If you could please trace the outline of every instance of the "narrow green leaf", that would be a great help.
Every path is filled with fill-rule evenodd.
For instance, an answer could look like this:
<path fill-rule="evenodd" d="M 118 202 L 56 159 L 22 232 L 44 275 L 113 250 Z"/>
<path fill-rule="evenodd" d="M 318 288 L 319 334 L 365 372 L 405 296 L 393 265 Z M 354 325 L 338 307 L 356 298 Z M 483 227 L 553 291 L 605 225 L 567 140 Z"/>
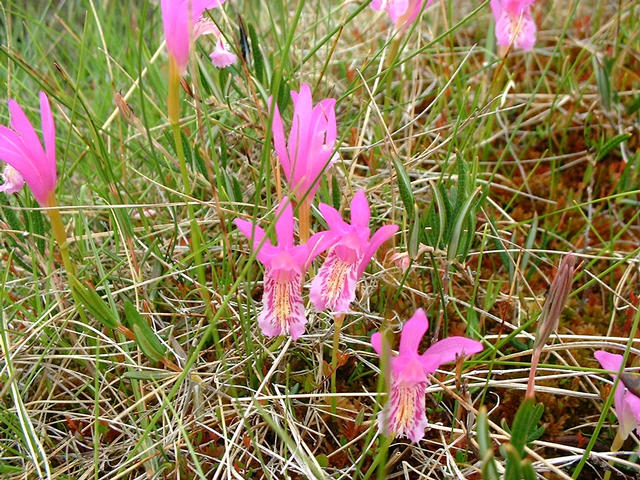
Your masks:
<path fill-rule="evenodd" d="M 160 341 L 155 333 L 148 324 L 145 318 L 138 312 L 133 303 L 127 300 L 124 305 L 125 314 L 127 321 L 131 326 L 136 338 L 136 342 L 144 354 L 151 359 L 155 361 L 160 361 L 165 357 L 166 351 L 165 347 Z"/>
<path fill-rule="evenodd" d="M 111 309 L 95 290 L 86 287 L 77 279 L 70 274 L 69 279 L 70 286 L 73 290 L 77 298 L 91 315 L 109 329 L 117 329 L 120 323 L 119 318 Z"/>
<path fill-rule="evenodd" d="M 412 190 L 410 180 L 403 165 L 395 156 L 393 159 L 394 168 L 396 172 L 398 185 L 400 193 L 408 218 L 414 218 L 415 214 L 415 201 Z"/>

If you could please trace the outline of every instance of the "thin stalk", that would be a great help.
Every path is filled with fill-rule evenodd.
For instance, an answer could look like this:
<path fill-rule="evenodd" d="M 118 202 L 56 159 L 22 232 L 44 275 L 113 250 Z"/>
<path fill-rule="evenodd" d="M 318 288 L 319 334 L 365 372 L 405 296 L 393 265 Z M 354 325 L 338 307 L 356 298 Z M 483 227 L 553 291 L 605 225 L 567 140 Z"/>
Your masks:
<path fill-rule="evenodd" d="M 334 324 L 333 343 L 332 347 L 331 366 L 331 393 L 337 393 L 336 382 L 336 372 L 338 367 L 337 356 L 339 347 L 340 335 L 345 316 L 344 314 L 339 314 L 335 316 Z M 331 411 L 334 415 L 337 410 L 337 398 L 332 395 L 331 402 Z"/>
<path fill-rule="evenodd" d="M 180 74 L 175 60 L 170 57 L 169 74 L 168 113 L 174 138 L 176 153 L 178 157 L 183 186 L 188 196 L 192 194 L 192 187 L 187 168 L 179 122 L 179 100 Z M 187 209 L 190 222 L 191 244 L 191 249 L 194 257 L 196 274 L 198 279 L 200 293 L 205 306 L 205 315 L 209 321 L 213 322 L 213 315 L 210 296 L 206 286 L 206 278 L 201 247 L 202 243 L 201 232 L 198 226 L 193 206 L 188 204 Z M 212 326 L 212 334 L 218 358 L 222 356 L 223 352 L 216 324 Z"/>
<path fill-rule="evenodd" d="M 622 447 L 624 442 L 624 438 L 622 436 L 620 427 L 618 429 L 616 435 L 612 443 L 611 452 L 618 452 Z M 604 480 L 609 480 L 611 476 L 611 470 L 607 470 L 604 476 Z M 609 460 L 608 464 L 613 467 L 614 462 Z"/>
<path fill-rule="evenodd" d="M 300 229 L 300 243 L 302 244 L 307 242 L 310 236 L 310 216 L 311 202 L 307 195 L 298 206 L 299 223 Z"/>

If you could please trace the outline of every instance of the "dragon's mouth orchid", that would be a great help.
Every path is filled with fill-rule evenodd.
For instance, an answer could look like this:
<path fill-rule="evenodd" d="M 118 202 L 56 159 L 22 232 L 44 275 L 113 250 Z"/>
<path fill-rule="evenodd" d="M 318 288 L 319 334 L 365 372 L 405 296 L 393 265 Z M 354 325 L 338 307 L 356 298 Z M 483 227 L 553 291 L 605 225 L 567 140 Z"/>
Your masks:
<path fill-rule="evenodd" d="M 614 396 L 615 413 L 618 418 L 620 428 L 619 432 L 623 441 L 635 429 L 640 430 L 640 397 L 629 389 L 624 383 L 624 373 L 617 386 Z M 595 351 L 594 356 L 603 368 L 612 372 L 620 372 L 623 364 L 623 356 L 618 354 L 613 354 L 603 351 Z M 617 374 L 611 374 L 615 382 Z"/>
<path fill-rule="evenodd" d="M 417 18 L 425 3 L 425 0 L 373 0 L 370 5 L 373 10 L 380 11 L 386 11 L 398 29 L 405 28 L 414 22 Z M 427 0 L 424 8 L 429 7 L 434 0 Z"/>
<path fill-rule="evenodd" d="M 331 98 L 322 100 L 314 107 L 312 101 L 311 89 L 308 84 L 302 83 L 300 92 L 290 91 L 294 106 L 294 112 L 289 136 L 286 142 L 282 119 L 276 102 L 270 99 L 270 105 L 274 108 L 272 129 L 274 146 L 291 193 L 300 202 L 306 194 L 305 202 L 311 202 L 319 186 L 320 174 L 335 161 L 333 154 L 337 137 L 337 130 L 335 114 L 335 99 Z"/>
<path fill-rule="evenodd" d="M 55 205 L 55 190 L 57 182 L 55 135 L 55 129 L 53 117 L 48 99 L 44 92 L 40 92 L 40 104 L 41 124 L 44 142 L 44 148 L 32 125 L 23 111 L 16 101 L 12 99 L 8 101 L 12 128 L 0 125 L 0 160 L 6 162 L 4 173 L 5 182 L 0 188 L 4 191 L 11 193 L 18 191 L 25 181 L 39 204 L 44 207 Z"/>
<path fill-rule="evenodd" d="M 166 42 L 170 57 L 182 76 L 185 72 L 187 67 L 191 45 L 199 36 L 207 34 L 214 34 L 217 39 L 216 48 L 211 55 L 214 65 L 218 67 L 225 67 L 235 62 L 236 56 L 227 50 L 223 42 L 221 34 L 213 22 L 203 16 L 204 10 L 220 7 L 226 0 L 162 0 L 161 5 L 163 24 Z"/>
<path fill-rule="evenodd" d="M 355 195 L 351 203 L 351 224 L 344 222 L 338 211 L 328 205 L 321 203 L 319 208 L 329 227 L 334 243 L 329 252 L 325 261 L 312 282 L 310 297 L 317 311 L 328 309 L 336 313 L 344 313 L 348 311 L 349 307 L 355 296 L 356 285 L 374 254 L 381 245 L 395 234 L 398 229 L 398 225 L 388 225 L 381 227 L 370 239 L 370 230 L 368 226 L 370 217 L 370 209 L 364 191 L 360 190 Z"/>
<path fill-rule="evenodd" d="M 535 0 L 491 0 L 490 5 L 496 23 L 495 28 L 495 33 L 498 44 L 502 47 L 507 47 L 511 46 L 525 50 L 530 50 L 535 43 L 537 27 L 531 15 L 531 7 Z"/>
<path fill-rule="evenodd" d="M 263 229 L 246 220 L 236 218 L 235 225 L 248 239 L 253 239 L 253 248 L 256 252 L 256 257 L 265 266 L 264 281 L 263 306 L 258 318 L 258 324 L 264 334 L 269 337 L 287 334 L 294 340 L 298 339 L 304 331 L 307 320 L 301 292 L 305 272 L 314 258 L 328 247 L 330 239 L 325 232 L 315 234 L 305 243 L 294 246 L 294 223 L 293 210 L 288 198 L 284 197 L 279 206 L 276 216 L 275 230 L 278 243 L 275 247 L 266 236 Z"/>
<path fill-rule="evenodd" d="M 379 430 L 388 435 L 405 436 L 414 442 L 419 442 L 423 437 L 427 421 L 425 413 L 425 396 L 426 388 L 429 383 L 428 375 L 434 373 L 442 364 L 455 361 L 458 356 L 467 356 L 483 351 L 481 342 L 459 336 L 448 337 L 433 344 L 422 354 L 418 354 L 418 347 L 428 328 L 428 320 L 423 310 L 419 308 L 402 329 L 398 354 L 390 359 L 391 372 L 390 395 L 387 404 L 378 417 Z M 378 355 L 382 356 L 384 347 L 382 334 L 378 332 L 371 337 L 371 344 Z"/>

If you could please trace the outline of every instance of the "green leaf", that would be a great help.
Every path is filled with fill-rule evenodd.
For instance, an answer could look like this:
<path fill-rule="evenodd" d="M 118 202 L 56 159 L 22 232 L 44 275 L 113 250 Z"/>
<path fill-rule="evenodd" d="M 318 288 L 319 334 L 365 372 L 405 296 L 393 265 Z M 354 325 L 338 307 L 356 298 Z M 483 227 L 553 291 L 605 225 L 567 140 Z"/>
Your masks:
<path fill-rule="evenodd" d="M 523 456 L 525 445 L 529 438 L 530 434 L 537 430 L 538 424 L 544 410 L 543 404 L 536 404 L 533 399 L 526 399 L 519 408 L 516 414 L 511 431 L 511 443 L 516 449 L 520 456 Z"/>
<path fill-rule="evenodd" d="M 160 341 L 155 333 L 148 324 L 145 318 L 140 315 L 133 303 L 127 300 L 124 305 L 125 314 L 126 318 L 134 333 L 136 338 L 136 342 L 144 354 L 151 359 L 155 361 L 160 361 L 165 358 L 166 351 L 165 347 Z"/>
<path fill-rule="evenodd" d="M 87 288 L 77 279 L 73 275 L 69 275 L 69 279 L 70 287 L 73 291 L 76 297 L 91 315 L 105 326 L 112 329 L 117 329 L 120 323 L 119 317 L 107 304 L 94 289 Z"/>
<path fill-rule="evenodd" d="M 612 150 L 620 144 L 628 139 L 632 136 L 631 133 L 624 133 L 614 137 L 610 139 L 602 145 L 599 150 L 597 156 L 597 161 L 602 159 Z"/>
<path fill-rule="evenodd" d="M 410 181 L 405 169 L 401 162 L 395 157 L 392 159 L 397 176 L 397 180 L 401 198 L 403 202 L 408 218 L 414 218 L 415 214 L 415 202 Z"/>
<path fill-rule="evenodd" d="M 503 453 L 506 458 L 506 464 L 504 476 L 504 480 L 522 480 L 522 473 L 521 468 L 522 458 L 515 447 L 511 443 L 507 443 L 502 445 L 502 449 Z"/>
<path fill-rule="evenodd" d="M 467 199 L 461 209 L 457 213 L 456 221 L 451 235 L 451 239 L 448 246 L 447 255 L 448 260 L 451 261 L 457 256 L 461 238 L 463 226 L 468 220 L 468 215 L 473 215 L 473 205 L 476 194 L 481 191 L 477 188 Z"/>

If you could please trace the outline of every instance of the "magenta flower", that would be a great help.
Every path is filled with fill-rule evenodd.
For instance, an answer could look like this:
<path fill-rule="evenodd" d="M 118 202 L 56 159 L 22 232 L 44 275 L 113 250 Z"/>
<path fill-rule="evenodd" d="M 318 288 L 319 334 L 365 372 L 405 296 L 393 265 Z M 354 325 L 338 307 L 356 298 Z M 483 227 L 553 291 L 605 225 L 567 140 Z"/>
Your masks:
<path fill-rule="evenodd" d="M 395 24 L 397 28 L 405 28 L 414 22 L 417 18 L 425 3 L 425 0 L 373 0 L 370 5 L 373 10 L 380 11 L 386 11 L 389 15 L 391 19 Z M 434 0 L 427 0 L 424 8 L 429 7 Z"/>
<path fill-rule="evenodd" d="M 276 215 L 275 229 L 278 245 L 274 246 L 265 235 L 265 230 L 243 219 L 235 219 L 235 226 L 249 239 L 253 239 L 253 249 L 257 252 L 256 257 L 265 266 L 264 281 L 263 306 L 258 318 L 258 324 L 264 334 L 269 337 L 288 334 L 295 340 L 301 336 L 304 331 L 307 320 L 301 292 L 305 272 L 315 257 L 326 249 L 329 245 L 326 232 L 315 234 L 304 244 L 294 246 L 294 223 L 293 210 L 289 199 L 285 196 L 279 206 Z"/>
<path fill-rule="evenodd" d="M 536 37 L 536 25 L 531 15 L 531 6 L 535 0 L 491 0 L 490 5 L 496 22 L 495 29 L 495 34 L 499 46 L 506 47 L 512 46 L 525 50 L 529 50 L 533 47 Z"/>
<path fill-rule="evenodd" d="M 614 396 L 615 412 L 619 422 L 620 428 L 620 434 L 625 440 L 634 428 L 640 433 L 640 397 L 630 391 L 623 382 L 624 376 L 618 383 Z M 595 351 L 594 356 L 604 369 L 617 373 L 611 375 L 615 381 L 617 374 L 622 369 L 623 356 L 618 354 L 613 354 L 603 351 Z"/>
<path fill-rule="evenodd" d="M 448 337 L 433 344 L 422 354 L 418 354 L 418 347 L 428 328 L 428 320 L 423 310 L 419 308 L 413 316 L 403 327 L 400 340 L 399 354 L 390 359 L 391 373 L 390 397 L 385 407 L 378 417 L 379 431 L 387 435 L 405 436 L 415 443 L 423 438 L 427 422 L 425 412 L 425 396 L 426 388 L 429 383 L 428 375 L 434 373 L 441 364 L 455 361 L 457 357 L 470 355 L 483 351 L 481 342 L 459 336 Z M 377 332 L 371 338 L 371 343 L 378 355 L 382 356 L 383 349 L 381 332 Z"/>
<path fill-rule="evenodd" d="M 41 206 L 55 206 L 55 190 L 57 182 L 55 138 L 55 129 L 53 117 L 48 99 L 45 93 L 40 91 L 40 102 L 41 124 L 44 142 L 44 148 L 32 125 L 19 105 L 14 99 L 9 100 L 9 110 L 11 117 L 11 128 L 0 126 L 0 159 L 10 165 L 30 188 L 35 198 Z M 5 181 L 2 189 L 9 192 L 19 191 L 20 178 L 6 166 L 4 171 Z"/>
<path fill-rule="evenodd" d="M 319 208 L 323 216 L 328 223 L 333 245 L 330 250 L 325 261 L 312 282 L 310 294 L 310 298 L 317 311 L 328 309 L 336 313 L 345 313 L 354 299 L 357 281 L 363 273 L 374 254 L 381 245 L 395 234 L 398 229 L 398 225 L 388 225 L 381 227 L 370 239 L 370 230 L 368 226 L 370 215 L 370 209 L 364 191 L 360 190 L 355 195 L 351 203 L 351 224 L 344 222 L 340 214 L 333 208 L 321 202 Z"/>
<path fill-rule="evenodd" d="M 162 19 L 167 47 L 171 58 L 175 62 L 180 74 L 184 74 L 187 67 L 191 45 L 200 35 L 212 33 L 216 35 L 218 45 L 222 44 L 222 49 L 228 54 L 227 63 L 232 55 L 235 62 L 235 55 L 226 51 L 219 31 L 212 22 L 202 17 L 204 10 L 220 7 L 226 0 L 161 0 Z M 216 62 L 218 54 L 216 54 L 216 58 L 212 58 L 214 65 L 219 66 Z"/>
<path fill-rule="evenodd" d="M 10 165 L 6 164 L 3 172 L 4 182 L 0 187 L 0 192 L 4 192 L 8 194 L 16 193 L 21 190 L 24 185 L 25 181 L 18 171 Z"/>
<path fill-rule="evenodd" d="M 336 160 L 332 156 L 335 147 L 337 136 L 337 129 L 335 115 L 335 99 L 331 98 L 323 100 L 313 108 L 310 86 L 303 82 L 300 92 L 290 91 L 294 106 L 294 113 L 290 133 L 286 143 L 282 120 L 277 104 L 270 99 L 275 108 L 272 127 L 274 146 L 285 176 L 288 182 L 290 191 L 299 202 L 306 194 L 306 200 L 310 202 L 313 198 L 319 186 L 319 178 L 322 172 Z"/>

